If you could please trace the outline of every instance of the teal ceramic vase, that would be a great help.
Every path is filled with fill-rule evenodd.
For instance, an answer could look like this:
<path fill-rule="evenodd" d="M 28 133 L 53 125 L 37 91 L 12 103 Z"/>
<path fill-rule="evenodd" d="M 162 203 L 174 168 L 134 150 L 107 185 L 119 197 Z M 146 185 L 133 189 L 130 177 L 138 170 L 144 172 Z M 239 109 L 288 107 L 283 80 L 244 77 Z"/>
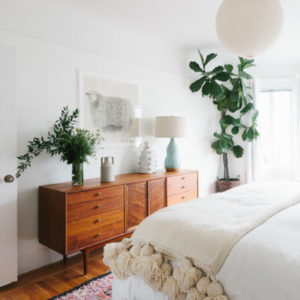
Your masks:
<path fill-rule="evenodd" d="M 175 142 L 175 138 L 171 138 L 167 148 L 167 155 L 165 161 L 165 169 L 168 171 L 176 171 L 179 169 L 180 165 L 180 161 L 178 147 Z"/>

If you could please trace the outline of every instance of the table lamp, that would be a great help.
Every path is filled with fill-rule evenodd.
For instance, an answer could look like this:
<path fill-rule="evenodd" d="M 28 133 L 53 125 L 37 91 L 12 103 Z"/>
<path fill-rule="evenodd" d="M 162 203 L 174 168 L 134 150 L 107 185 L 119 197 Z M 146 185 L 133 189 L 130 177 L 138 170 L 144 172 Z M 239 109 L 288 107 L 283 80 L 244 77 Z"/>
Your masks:
<path fill-rule="evenodd" d="M 156 137 L 167 138 L 171 138 L 167 148 L 167 155 L 165 161 L 165 169 L 168 171 L 177 171 L 180 166 L 180 160 L 177 146 L 175 142 L 175 138 L 184 137 L 186 136 L 186 118 L 179 116 L 160 116 L 156 118 L 156 128 L 155 133 Z"/>
<path fill-rule="evenodd" d="M 143 139 L 142 138 L 141 130 L 142 124 L 142 111 L 141 106 L 137 105 L 134 106 L 133 115 L 131 121 L 130 129 L 129 131 L 130 141 L 133 142 L 136 148 L 140 148 Z"/>

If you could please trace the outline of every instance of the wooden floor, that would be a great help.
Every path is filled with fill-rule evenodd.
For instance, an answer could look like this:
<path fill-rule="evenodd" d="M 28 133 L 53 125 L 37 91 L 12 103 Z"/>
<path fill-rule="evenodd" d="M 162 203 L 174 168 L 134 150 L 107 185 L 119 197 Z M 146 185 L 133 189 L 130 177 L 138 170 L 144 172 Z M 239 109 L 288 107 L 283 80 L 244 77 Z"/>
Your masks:
<path fill-rule="evenodd" d="M 90 256 L 89 273 L 84 276 L 83 273 L 83 268 L 82 255 L 80 254 L 73 257 L 69 258 L 66 264 L 61 261 L 42 268 L 20 276 L 18 282 L 4 287 L 0 288 L 0 300 L 44 300 L 64 292 L 84 282 L 108 271 L 108 267 L 103 264 L 102 259 L 102 249 L 98 249 L 91 252 Z"/>

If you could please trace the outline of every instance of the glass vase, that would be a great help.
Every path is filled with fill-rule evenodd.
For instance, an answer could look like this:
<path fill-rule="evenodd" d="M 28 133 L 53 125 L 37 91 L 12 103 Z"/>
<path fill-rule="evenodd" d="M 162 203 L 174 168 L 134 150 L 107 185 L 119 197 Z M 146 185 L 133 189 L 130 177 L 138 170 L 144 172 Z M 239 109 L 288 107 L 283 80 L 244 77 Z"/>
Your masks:
<path fill-rule="evenodd" d="M 73 186 L 82 185 L 83 183 L 83 163 L 73 163 L 72 166 L 72 184 Z"/>

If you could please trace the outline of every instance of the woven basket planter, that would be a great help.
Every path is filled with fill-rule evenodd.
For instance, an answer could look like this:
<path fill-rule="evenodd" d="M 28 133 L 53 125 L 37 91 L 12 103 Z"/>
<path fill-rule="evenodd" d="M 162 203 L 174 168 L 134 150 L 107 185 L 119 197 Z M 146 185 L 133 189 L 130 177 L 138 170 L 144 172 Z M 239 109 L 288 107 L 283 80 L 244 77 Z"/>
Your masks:
<path fill-rule="evenodd" d="M 218 179 L 216 183 L 216 188 L 217 192 L 223 192 L 230 189 L 237 187 L 240 185 L 240 178 L 236 178 L 232 179 L 228 180 L 230 181 L 226 181 L 222 179 Z"/>

